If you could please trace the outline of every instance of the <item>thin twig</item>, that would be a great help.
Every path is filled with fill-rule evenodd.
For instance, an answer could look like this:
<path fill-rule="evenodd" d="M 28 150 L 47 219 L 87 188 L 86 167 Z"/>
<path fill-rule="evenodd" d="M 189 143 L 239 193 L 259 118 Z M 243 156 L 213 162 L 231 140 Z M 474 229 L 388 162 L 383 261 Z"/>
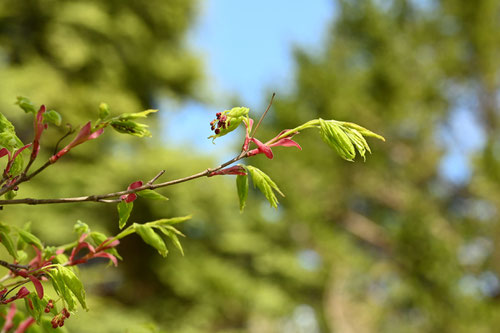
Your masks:
<path fill-rule="evenodd" d="M 149 184 L 151 185 L 152 184 L 160 177 L 165 173 L 165 170 L 161 170 L 155 177 L 148 182 L 146 183 Z"/>
<path fill-rule="evenodd" d="M 273 102 L 274 96 L 275 98 L 276 93 L 273 92 L 272 96 L 268 105 L 268 106 L 263 114 L 259 120 L 250 137 L 251 138 L 253 138 L 262 121 L 268 112 Z"/>
<path fill-rule="evenodd" d="M 58 148 L 60 143 L 68 136 L 75 132 L 72 127 L 71 124 L 67 123 L 66 125 L 69 129 L 67 133 L 62 136 L 57 142 L 54 149 L 53 155 L 55 155 L 59 150 Z"/>

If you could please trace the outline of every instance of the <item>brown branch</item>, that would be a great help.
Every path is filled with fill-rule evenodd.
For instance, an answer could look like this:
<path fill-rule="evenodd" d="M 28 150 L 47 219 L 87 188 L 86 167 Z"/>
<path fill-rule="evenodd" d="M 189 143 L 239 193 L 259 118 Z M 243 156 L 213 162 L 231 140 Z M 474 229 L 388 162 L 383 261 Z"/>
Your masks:
<path fill-rule="evenodd" d="M 119 196 L 141 191 L 147 189 L 153 190 L 181 183 L 206 176 L 213 172 L 221 169 L 239 160 L 247 157 L 247 152 L 242 152 L 237 156 L 230 160 L 214 168 L 203 171 L 186 177 L 168 181 L 163 183 L 153 184 L 164 172 L 164 170 L 160 171 L 152 180 L 140 187 L 134 189 L 99 195 L 92 195 L 76 197 L 47 199 L 39 199 L 29 198 L 6 200 L 0 200 L 0 205 L 29 204 L 27 205 L 50 204 L 70 203 L 83 202 L 115 203 L 120 202 Z M 44 165 L 34 173 L 38 173 L 47 166 Z M 33 173 L 30 178 L 35 175 Z M 109 199 L 112 198 L 118 198 L 119 199 Z"/>
<path fill-rule="evenodd" d="M 9 263 L 3 260 L 0 260 L 0 266 L 6 267 L 8 269 L 12 271 L 16 271 L 20 269 L 24 269 L 26 270 L 30 267 L 26 265 L 15 264 Z"/>

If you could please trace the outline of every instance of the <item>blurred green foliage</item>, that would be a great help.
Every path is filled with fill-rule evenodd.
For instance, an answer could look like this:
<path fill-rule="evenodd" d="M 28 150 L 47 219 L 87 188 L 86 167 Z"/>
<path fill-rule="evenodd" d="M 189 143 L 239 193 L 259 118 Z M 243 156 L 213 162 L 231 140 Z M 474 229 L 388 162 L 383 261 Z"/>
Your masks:
<path fill-rule="evenodd" d="M 499 269 L 499 158 L 500 2 L 495 0 L 388 1 L 340 0 L 323 51 L 319 54 L 296 50 L 297 75 L 294 91 L 287 96 L 280 94 L 257 136 L 270 139 L 280 131 L 317 117 L 355 122 L 385 136 L 387 142 L 370 141 L 373 153 L 365 163 L 350 163 L 341 159 L 312 132 L 295 137 L 304 150 L 276 148 L 272 162 L 261 155 L 248 161 L 265 171 L 286 195 L 278 210 L 272 210 L 262 196 L 251 189 L 244 214 L 240 214 L 233 177 L 212 177 L 166 188 L 160 192 L 171 199 L 167 202 L 136 200 L 130 222 L 145 222 L 159 218 L 193 214 L 193 219 L 180 228 L 188 237 L 183 239 L 184 257 L 173 248 L 166 260 L 136 237 L 125 238 L 119 248 L 124 260 L 117 269 L 91 263 L 81 270 L 90 298 L 90 311 L 66 322 L 71 331 L 84 332 L 154 331 L 156 326 L 161 332 L 492 332 L 500 323 L 498 299 L 500 294 Z M 196 98 L 201 76 L 196 58 L 183 47 L 184 34 L 196 9 L 192 1 L 7 1 L 0 2 L 0 106 L 10 117 L 15 96 L 22 94 L 61 112 L 65 120 L 75 124 L 96 116 L 101 100 L 120 112 L 135 112 L 154 106 L 160 96 Z M 183 177 L 215 164 L 210 158 L 194 156 L 184 151 L 161 148 L 157 142 L 137 145 L 108 134 L 102 143 L 90 142 L 20 189 L 19 196 L 58 197 L 124 189 L 134 180 L 149 180 L 161 169 L 168 170 L 161 179 Z M 77 219 L 82 219 L 95 230 L 118 231 L 116 207 L 89 203 L 78 205 L 5 207 L 0 218 L 7 223 L 32 221 L 32 229 L 42 239 L 54 244 L 66 242 Z M 463 99 L 471 102 L 466 107 L 477 119 L 486 143 L 474 151 L 469 163 L 470 177 L 459 183 L 450 182 L 439 170 L 450 145 L 442 139 Z M 23 111 L 12 118 L 22 125 Z M 29 138 L 29 126 L 19 136 Z M 469 133 L 452 133 L 463 139 Z"/>

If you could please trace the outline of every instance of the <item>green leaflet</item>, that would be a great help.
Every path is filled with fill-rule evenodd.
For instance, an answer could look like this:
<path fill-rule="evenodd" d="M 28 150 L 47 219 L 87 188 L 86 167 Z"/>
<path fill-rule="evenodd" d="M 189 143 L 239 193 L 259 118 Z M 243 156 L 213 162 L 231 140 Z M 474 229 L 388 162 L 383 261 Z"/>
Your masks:
<path fill-rule="evenodd" d="M 48 122 L 53 124 L 59 127 L 62 121 L 62 117 L 59 113 L 54 110 L 50 110 L 46 112 L 43 115 L 44 122 Z"/>
<path fill-rule="evenodd" d="M 31 113 L 36 114 L 37 111 L 35 105 L 27 98 L 22 96 L 18 96 L 15 104 L 16 104 L 26 113 Z"/>
<path fill-rule="evenodd" d="M 166 201 L 169 200 L 168 198 L 164 196 L 153 190 L 147 189 L 135 193 L 138 195 L 138 196 L 149 199 L 156 200 L 162 200 Z"/>
<path fill-rule="evenodd" d="M 370 148 L 364 136 L 373 137 L 385 141 L 383 137 L 375 133 L 370 131 L 363 127 L 353 123 L 336 121 L 334 120 L 324 120 L 320 118 L 319 120 L 320 130 L 320 134 L 323 140 L 331 147 L 336 150 L 341 157 L 352 162 L 356 155 L 356 150 L 363 158 L 365 160 L 366 151 L 371 152 Z"/>
<path fill-rule="evenodd" d="M 6 248 L 8 252 L 14 259 L 19 260 L 17 251 L 13 241 L 8 232 L 4 231 L 5 230 L 0 230 L 0 240 L 4 247 Z"/>
<path fill-rule="evenodd" d="M 74 297 L 70 291 L 70 290 L 66 285 L 64 277 L 60 269 L 64 266 L 58 264 L 55 269 L 46 271 L 51 278 L 51 282 L 55 291 L 63 300 L 66 304 L 69 311 L 73 311 L 75 308 L 75 302 Z"/>
<path fill-rule="evenodd" d="M 246 202 L 248 195 L 249 184 L 248 183 L 248 175 L 237 175 L 236 179 L 236 183 L 239 200 L 240 212 L 243 212 Z"/>
<path fill-rule="evenodd" d="M 24 299 L 27 312 L 35 319 L 37 323 L 39 323 L 42 315 L 48 302 L 45 298 L 41 300 L 37 297 L 35 293 L 29 293 Z M 31 305 L 30 307 L 30 302 L 28 301 L 31 301 Z"/>
<path fill-rule="evenodd" d="M 356 148 L 359 154 L 363 157 L 364 161 L 366 161 L 365 153 L 367 151 L 371 153 L 371 151 L 366 141 L 362 135 L 356 130 L 352 129 L 348 129 L 347 134 L 349 138 Z"/>
<path fill-rule="evenodd" d="M 7 200 L 11 200 L 17 196 L 17 191 L 12 190 L 5 193 L 5 199 Z"/>
<path fill-rule="evenodd" d="M 277 208 L 278 204 L 278 201 L 274 193 L 274 190 L 284 197 L 284 194 L 280 190 L 276 184 L 271 180 L 269 176 L 256 167 L 250 166 L 244 166 L 251 175 L 254 186 L 258 187 L 260 191 L 264 194 L 267 199 L 272 207 Z"/>
<path fill-rule="evenodd" d="M 159 252 L 161 256 L 166 257 L 168 253 L 168 250 L 162 238 L 157 234 L 155 232 L 152 227 L 147 225 L 134 223 L 134 229 L 139 236 L 144 240 L 144 242 L 153 247 Z"/>
<path fill-rule="evenodd" d="M 96 247 L 98 246 L 108 239 L 108 238 L 105 234 L 98 232 L 92 232 L 91 231 L 90 236 L 94 242 L 94 244 Z M 119 260 L 123 260 L 123 259 L 119 254 L 116 248 L 110 248 L 105 250 L 105 252 L 107 252 L 113 255 L 119 259 Z"/>
<path fill-rule="evenodd" d="M 187 216 L 180 217 L 168 218 L 161 219 L 151 222 L 147 223 L 153 225 L 169 225 L 181 223 L 186 221 L 192 218 L 191 214 Z"/>
<path fill-rule="evenodd" d="M 38 248 L 43 250 L 43 246 L 41 241 L 34 235 L 28 231 L 24 230 L 20 229 L 22 230 L 19 230 L 19 235 L 20 237 L 25 243 L 34 245 Z"/>
<path fill-rule="evenodd" d="M 354 146 L 349 137 L 344 131 L 340 125 L 333 121 L 326 121 L 320 118 L 319 120 L 320 124 L 320 134 L 324 142 L 328 144 L 332 148 L 337 151 L 340 156 L 346 160 L 353 161 L 356 154 Z"/>
<path fill-rule="evenodd" d="M 76 297 L 82 308 L 88 311 L 88 308 L 86 304 L 85 295 L 85 291 L 82 283 L 72 270 L 68 268 L 63 266 L 59 266 L 58 269 L 63 282 L 72 293 Z"/>
<path fill-rule="evenodd" d="M 126 224 L 130 216 L 133 206 L 133 202 L 128 203 L 124 201 L 119 201 L 121 202 L 117 205 L 117 209 L 119 214 L 119 228 L 122 229 Z"/>
<path fill-rule="evenodd" d="M 359 132 L 361 135 L 369 137 L 373 137 L 381 140 L 385 142 L 385 138 L 384 137 L 373 132 L 361 126 L 354 123 L 348 122 L 341 122 L 342 126 L 346 127 L 347 128 L 351 128 Z"/>
<path fill-rule="evenodd" d="M 106 103 L 101 103 L 99 106 L 99 110 L 98 117 L 103 120 L 107 118 L 110 114 L 110 109 L 108 104 Z"/>
<path fill-rule="evenodd" d="M 158 111 L 159 110 L 153 109 L 149 109 L 144 111 L 135 113 L 127 113 L 121 114 L 118 118 L 121 120 L 127 120 L 141 118 L 146 118 L 150 113 L 154 113 Z"/>
<path fill-rule="evenodd" d="M 124 120 L 118 119 L 120 120 L 110 120 L 110 124 L 117 132 L 121 133 L 128 134 L 139 137 L 151 137 L 151 133 L 148 129 L 148 125 L 140 123 L 137 123 L 131 120 Z"/>
<path fill-rule="evenodd" d="M 73 228 L 74 232 L 75 232 L 80 236 L 85 233 L 88 233 L 90 230 L 89 226 L 85 223 L 78 219 Z"/>
<path fill-rule="evenodd" d="M 15 150 L 22 147 L 23 145 L 22 141 L 18 138 L 15 132 L 15 129 L 11 122 L 0 112 L 0 148 L 4 147 L 8 150 L 13 154 Z M 9 173 L 13 175 L 19 174 L 22 170 L 24 164 L 22 154 L 24 153 L 20 153 L 17 157 L 14 162 Z"/>
<path fill-rule="evenodd" d="M 171 239 L 171 240 L 174 245 L 181 253 L 184 257 L 184 254 L 182 246 L 177 236 L 177 233 L 181 235 L 184 235 L 181 233 L 176 229 L 170 226 L 165 226 L 167 227 L 159 227 L 160 231 L 166 236 Z"/>

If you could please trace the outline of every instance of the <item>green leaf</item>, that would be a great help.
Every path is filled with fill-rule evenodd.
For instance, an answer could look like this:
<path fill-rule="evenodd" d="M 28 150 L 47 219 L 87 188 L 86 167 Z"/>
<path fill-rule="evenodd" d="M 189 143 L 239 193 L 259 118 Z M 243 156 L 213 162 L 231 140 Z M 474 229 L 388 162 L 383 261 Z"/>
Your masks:
<path fill-rule="evenodd" d="M 43 259 L 47 259 L 51 258 L 51 257 L 56 255 L 57 247 L 53 246 L 46 246 L 43 250 L 42 257 Z"/>
<path fill-rule="evenodd" d="M 7 232 L 3 229 L 1 230 L 0 231 L 0 240 L 9 253 L 14 259 L 18 260 L 18 254 L 15 246 L 13 241 L 8 232 Z"/>
<path fill-rule="evenodd" d="M 0 112 L 0 146 L 6 148 L 11 151 L 16 148 L 21 148 L 23 145 L 21 140 L 16 136 L 15 129 L 12 123 Z"/>
<path fill-rule="evenodd" d="M 127 113 L 121 114 L 118 118 L 121 120 L 128 120 L 140 118 L 146 118 L 150 113 L 154 113 L 158 111 L 159 110 L 153 109 L 149 109 L 144 111 L 135 113 Z"/>
<path fill-rule="evenodd" d="M 264 194 L 267 199 L 272 207 L 277 208 L 278 204 L 278 201 L 274 193 L 274 190 L 284 197 L 284 194 L 280 190 L 276 184 L 271 180 L 269 176 L 256 167 L 250 166 L 244 166 L 250 174 L 252 178 L 253 184 L 258 187 L 260 191 Z"/>
<path fill-rule="evenodd" d="M 18 254 L 16 249 L 15 248 L 12 238 L 6 233 L 2 232 L 0 232 L 0 239 L 2 243 L 7 250 L 10 255 L 16 260 L 19 260 Z"/>
<path fill-rule="evenodd" d="M 37 297 L 36 293 L 29 293 L 24 299 L 27 312 L 35 319 L 38 324 L 40 320 L 43 313 L 48 302 L 45 298 L 41 300 Z M 31 302 L 31 307 L 30 305 Z"/>
<path fill-rule="evenodd" d="M 99 106 L 99 110 L 98 117 L 103 120 L 107 118 L 110 114 L 110 110 L 108 104 L 104 103 L 101 103 Z"/>
<path fill-rule="evenodd" d="M 46 271 L 51 278 L 51 282 L 56 293 L 61 296 L 63 300 L 66 304 L 69 311 L 73 311 L 75 308 L 75 302 L 72 294 L 70 291 L 69 287 L 67 287 L 65 281 L 64 276 L 61 272 L 60 268 L 64 267 L 58 264 L 56 269 Z"/>
<path fill-rule="evenodd" d="M 246 175 L 237 175 L 236 179 L 236 183 L 239 200 L 240 212 L 243 212 L 246 202 L 248 195 L 249 184 L 248 183 L 248 176 Z"/>
<path fill-rule="evenodd" d="M 95 243 L 96 247 L 97 246 L 108 239 L 108 238 L 105 234 L 98 232 L 92 232 L 91 231 L 90 236 Z"/>
<path fill-rule="evenodd" d="M 156 220 L 152 222 L 147 223 L 149 224 L 162 225 L 169 225 L 181 223 L 186 221 L 192 218 L 191 214 L 187 216 L 181 217 L 167 218 Z"/>
<path fill-rule="evenodd" d="M 94 246 L 98 246 L 108 239 L 108 238 L 105 234 L 98 232 L 92 232 L 91 231 L 90 236 L 94 242 Z M 118 258 L 118 259 L 123 260 L 123 259 L 119 254 L 116 248 L 110 248 L 105 250 L 105 252 L 107 252 L 113 255 Z"/>
<path fill-rule="evenodd" d="M 139 137 L 151 137 L 151 133 L 147 129 L 149 125 L 139 123 L 129 120 L 111 120 L 110 124 L 117 132 L 127 134 L 133 135 Z"/>
<path fill-rule="evenodd" d="M 159 228 L 161 231 L 163 233 L 168 237 L 169 237 L 174 245 L 181 253 L 184 257 L 184 254 L 182 246 L 176 234 L 170 230 L 164 227 Z"/>
<path fill-rule="evenodd" d="M 5 195 L 5 199 L 7 200 L 11 200 L 17 196 L 17 192 L 13 190 L 6 192 Z"/>
<path fill-rule="evenodd" d="M 174 227 L 170 225 L 163 225 L 165 226 L 161 226 L 161 228 L 165 228 L 173 232 L 178 235 L 183 236 L 181 237 L 185 237 L 185 235 L 180 231 Z"/>
<path fill-rule="evenodd" d="M 25 243 L 33 245 L 40 249 L 43 249 L 43 246 L 41 241 L 34 235 L 28 231 L 24 230 L 20 229 L 22 230 L 19 230 L 19 235 L 21 238 Z"/>
<path fill-rule="evenodd" d="M 43 114 L 43 118 L 45 122 L 51 123 L 59 127 L 62 121 L 62 118 L 60 114 L 54 110 L 49 110 Z"/>
<path fill-rule="evenodd" d="M 28 254 L 23 250 L 18 250 L 17 253 L 18 262 L 21 263 L 25 261 L 28 257 Z"/>
<path fill-rule="evenodd" d="M 20 108 L 24 110 L 25 113 L 31 113 L 36 114 L 37 111 L 36 108 L 32 102 L 27 98 L 22 96 L 18 96 L 17 99 L 16 103 Z"/>
<path fill-rule="evenodd" d="M 133 202 L 128 203 L 124 201 L 120 201 L 120 202 L 117 207 L 119 215 L 119 228 L 122 229 L 126 224 L 130 216 L 133 206 Z"/>
<path fill-rule="evenodd" d="M 320 134 L 324 142 L 328 144 L 332 148 L 344 159 L 352 162 L 356 154 L 354 146 L 349 137 L 344 131 L 338 122 L 332 121 L 326 121 L 320 118 L 319 120 L 320 126 Z"/>
<path fill-rule="evenodd" d="M 156 200 L 162 200 L 166 201 L 169 200 L 168 198 L 164 196 L 153 190 L 147 189 L 135 193 L 138 195 L 138 196 L 149 199 Z"/>
<path fill-rule="evenodd" d="M 69 260 L 68 256 L 62 253 L 61 254 L 57 254 L 53 260 L 54 263 L 61 264 L 67 263 Z"/>
<path fill-rule="evenodd" d="M 371 153 L 371 151 L 368 144 L 365 139 L 361 134 L 361 133 L 354 129 L 347 129 L 346 133 L 351 140 L 361 156 L 362 156 L 365 161 L 366 161 L 365 153 L 367 151 Z"/>
<path fill-rule="evenodd" d="M 361 126 L 354 123 L 348 122 L 341 122 L 341 123 L 344 127 L 351 128 L 358 131 L 358 132 L 364 136 L 377 138 L 385 142 L 385 138 L 384 137 L 373 132 Z"/>
<path fill-rule="evenodd" d="M 65 284 L 71 291 L 76 297 L 82 307 L 86 310 L 89 310 L 86 304 L 85 295 L 85 291 L 82 283 L 78 277 L 74 273 L 71 269 L 60 265 L 59 269 L 60 273 Z"/>
<path fill-rule="evenodd" d="M 22 147 L 23 145 L 22 141 L 18 138 L 16 134 L 15 129 L 11 122 L 0 112 L 0 148 L 3 147 L 10 151 L 13 154 L 15 150 Z M 15 175 L 19 174 L 22 170 L 24 165 L 22 153 L 17 156 L 17 157 L 13 163 L 9 172 L 11 175 Z"/>
<path fill-rule="evenodd" d="M 90 231 L 90 229 L 88 225 L 80 220 L 79 221 L 78 219 L 73 228 L 74 232 L 75 232 L 80 236 L 85 233 L 91 232 Z"/>
<path fill-rule="evenodd" d="M 159 252 L 161 256 L 166 257 L 168 253 L 168 250 L 162 238 L 157 234 L 155 232 L 152 227 L 142 224 L 138 224 L 134 223 L 134 228 L 136 232 L 144 241 L 144 242 L 153 247 Z"/>
<path fill-rule="evenodd" d="M 4 223 L 0 222 L 0 231 L 2 231 L 6 233 L 9 233 L 11 230 L 10 226 Z"/>

